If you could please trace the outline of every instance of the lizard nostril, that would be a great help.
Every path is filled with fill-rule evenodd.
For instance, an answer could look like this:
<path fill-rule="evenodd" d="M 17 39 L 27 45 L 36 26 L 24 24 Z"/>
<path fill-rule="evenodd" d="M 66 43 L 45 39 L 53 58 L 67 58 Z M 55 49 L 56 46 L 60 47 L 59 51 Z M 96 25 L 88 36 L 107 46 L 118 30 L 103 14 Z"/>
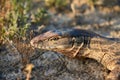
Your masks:
<path fill-rule="evenodd" d="M 33 47 L 34 46 L 35 42 L 32 40 L 31 39 L 30 43 Z"/>

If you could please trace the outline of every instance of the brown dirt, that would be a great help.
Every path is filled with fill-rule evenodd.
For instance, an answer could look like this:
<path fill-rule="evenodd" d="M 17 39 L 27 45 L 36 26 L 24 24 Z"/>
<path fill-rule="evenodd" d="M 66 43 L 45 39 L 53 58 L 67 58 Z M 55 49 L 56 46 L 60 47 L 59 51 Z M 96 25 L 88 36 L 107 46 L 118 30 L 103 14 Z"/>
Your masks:
<path fill-rule="evenodd" d="M 16 42 L 10 43 L 9 40 L 6 44 L 8 45 L 2 45 L 0 48 L 0 80 L 24 80 L 26 79 L 26 75 L 24 74 L 24 70 L 27 64 L 31 64 L 30 63 L 34 65 L 34 67 L 31 73 L 31 79 L 29 80 L 104 80 L 106 76 L 109 72 L 106 68 L 96 61 L 91 59 L 72 59 L 65 57 L 65 56 L 55 52 L 39 50 L 37 49 L 33 50 L 29 44 L 23 41 L 21 42 Z M 96 32 L 104 36 L 112 37 L 116 37 L 120 38 L 120 11 L 120 6 L 116 4 L 116 0 L 115 1 L 114 5 L 111 7 L 106 6 L 101 4 L 97 6 L 96 5 L 92 5 L 85 2 L 78 4 L 74 10 L 77 11 L 76 13 L 72 12 L 72 10 L 68 8 L 65 8 L 65 10 L 59 11 L 55 9 L 47 9 L 52 18 L 49 19 L 49 23 L 45 24 L 41 24 L 46 27 L 44 27 L 41 31 L 41 25 L 34 25 L 30 28 L 35 32 L 33 33 L 39 34 L 48 30 L 60 29 L 71 28 L 77 28 L 84 29 Z M 43 3 L 44 2 L 40 3 L 41 0 L 34 0 L 33 2 L 34 6 L 33 7 L 33 11 L 40 6 L 41 8 L 41 3 L 44 7 Z M 108 5 L 107 2 L 106 5 Z"/>

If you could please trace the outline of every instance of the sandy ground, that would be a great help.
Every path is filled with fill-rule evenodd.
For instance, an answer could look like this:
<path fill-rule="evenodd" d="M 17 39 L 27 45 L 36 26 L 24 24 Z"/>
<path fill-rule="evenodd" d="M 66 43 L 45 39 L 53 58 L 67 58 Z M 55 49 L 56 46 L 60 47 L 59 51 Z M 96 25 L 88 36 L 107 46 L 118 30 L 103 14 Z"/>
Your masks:
<path fill-rule="evenodd" d="M 71 59 L 61 54 L 55 52 L 39 50 L 36 49 L 35 51 L 29 53 L 32 54 L 28 57 L 27 55 L 24 56 L 19 53 L 13 46 L 9 44 L 10 45 L 4 45 L 1 47 L 0 48 L 0 80 L 25 80 L 26 78 L 25 74 L 23 70 L 24 67 L 21 58 L 27 56 L 28 62 L 33 64 L 35 66 L 34 67 L 31 73 L 31 79 L 29 80 L 104 80 L 109 71 L 106 68 L 96 61 L 91 59 Z M 46 26 L 41 30 L 41 25 L 33 26 L 32 27 L 35 33 L 39 34 L 48 30 L 62 29 L 69 28 L 77 28 L 84 29 L 88 30 L 93 31 L 104 36 L 111 37 L 115 37 L 119 38 L 120 36 L 120 17 L 119 12 L 113 10 L 113 11 L 106 8 L 103 9 L 103 8 L 92 10 L 87 9 L 87 7 L 86 6 L 84 13 L 82 11 L 85 9 L 81 8 L 79 12 L 79 8 L 78 10 L 78 14 L 77 11 L 74 17 L 74 13 L 71 10 L 67 12 L 62 11 L 58 12 L 57 12 L 53 9 L 49 9 L 48 11 L 51 16 L 51 18 L 47 21 L 50 22 L 46 25 L 42 24 L 42 26 Z M 38 2 L 33 4 L 39 4 L 39 0 L 37 0 Z M 34 8 L 37 7 L 39 6 L 34 6 Z"/>

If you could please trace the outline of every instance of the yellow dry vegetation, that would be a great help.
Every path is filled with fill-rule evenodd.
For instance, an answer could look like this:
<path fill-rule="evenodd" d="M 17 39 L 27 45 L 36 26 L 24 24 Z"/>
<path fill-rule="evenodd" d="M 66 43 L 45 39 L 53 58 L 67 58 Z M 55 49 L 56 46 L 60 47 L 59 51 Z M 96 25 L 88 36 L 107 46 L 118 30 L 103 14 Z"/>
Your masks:
<path fill-rule="evenodd" d="M 1 42 L 2 29 L 4 26 L 5 21 L 4 21 L 8 12 L 12 9 L 12 4 L 11 6 L 10 0 L 0 0 L 0 44 L 2 41 Z"/>

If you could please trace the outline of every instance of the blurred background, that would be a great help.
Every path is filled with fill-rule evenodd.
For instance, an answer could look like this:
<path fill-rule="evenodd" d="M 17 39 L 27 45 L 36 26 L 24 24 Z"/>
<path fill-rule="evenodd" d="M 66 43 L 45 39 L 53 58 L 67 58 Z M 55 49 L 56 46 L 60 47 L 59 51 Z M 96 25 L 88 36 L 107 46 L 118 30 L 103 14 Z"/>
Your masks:
<path fill-rule="evenodd" d="M 102 66 L 102 65 L 95 61 L 90 59 L 85 60 L 70 59 L 60 54 L 52 52 L 44 52 L 39 50 L 35 50 L 31 47 L 29 43 L 31 39 L 37 35 L 47 31 L 50 30 L 62 29 L 71 28 L 78 28 L 93 31 L 104 36 L 111 37 L 120 38 L 120 0 L 0 0 L 0 80 L 33 80 L 87 80 L 104 80 L 105 76 L 110 72 Z"/>

